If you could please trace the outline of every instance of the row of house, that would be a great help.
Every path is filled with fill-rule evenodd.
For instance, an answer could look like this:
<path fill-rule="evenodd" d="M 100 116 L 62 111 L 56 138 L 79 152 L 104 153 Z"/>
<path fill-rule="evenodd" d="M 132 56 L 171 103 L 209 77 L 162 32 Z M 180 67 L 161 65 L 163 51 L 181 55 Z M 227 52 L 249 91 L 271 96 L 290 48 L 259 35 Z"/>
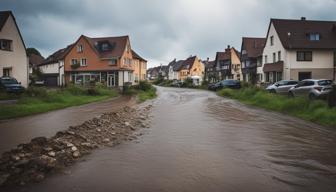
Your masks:
<path fill-rule="evenodd" d="M 252 83 L 273 83 L 284 79 L 299 80 L 309 79 L 313 78 L 318 79 L 327 79 L 336 80 L 336 21 L 321 21 L 307 20 L 304 17 L 298 20 L 271 19 L 268 28 L 266 38 L 243 37 L 240 52 L 228 47 L 224 52 L 218 52 L 214 61 L 205 61 L 205 79 L 210 82 L 214 82 L 225 79 L 234 79 Z"/>
<path fill-rule="evenodd" d="M 56 51 L 45 59 L 41 56 L 35 54 L 31 54 L 28 60 L 26 48 L 13 14 L 11 11 L 2 11 L 0 14 L 0 76 L 11 76 L 17 79 L 23 86 L 27 87 L 29 83 L 29 73 L 32 73 L 33 69 L 39 69 L 42 73 L 41 79 L 49 86 L 63 86 L 70 83 L 81 84 L 85 84 L 94 81 L 103 83 L 109 87 L 122 87 L 125 83 L 136 84 L 140 81 L 146 79 L 147 61 L 132 49 L 129 36 L 92 38 L 82 35 L 73 43 L 63 48 Z"/>
<path fill-rule="evenodd" d="M 205 66 L 203 62 L 196 56 L 191 56 L 184 60 L 177 60 L 175 59 L 172 61 L 167 65 L 160 65 L 160 66 L 148 69 L 148 79 L 152 80 L 161 77 L 164 79 L 175 81 L 184 81 L 188 78 L 193 79 L 195 83 L 195 84 L 199 84 L 203 81 L 205 70 Z"/>

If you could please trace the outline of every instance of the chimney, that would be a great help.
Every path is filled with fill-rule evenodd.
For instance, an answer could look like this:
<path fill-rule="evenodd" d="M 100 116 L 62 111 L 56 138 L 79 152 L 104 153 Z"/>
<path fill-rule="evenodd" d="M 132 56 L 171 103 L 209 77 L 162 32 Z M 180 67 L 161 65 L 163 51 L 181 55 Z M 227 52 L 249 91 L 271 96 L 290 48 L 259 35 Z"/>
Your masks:
<path fill-rule="evenodd" d="M 301 17 L 301 21 L 306 21 L 306 17 Z"/>
<path fill-rule="evenodd" d="M 333 32 L 336 32 L 336 24 L 333 24 L 332 29 Z"/>
<path fill-rule="evenodd" d="M 225 50 L 225 52 L 230 51 L 231 47 L 229 44 Z"/>

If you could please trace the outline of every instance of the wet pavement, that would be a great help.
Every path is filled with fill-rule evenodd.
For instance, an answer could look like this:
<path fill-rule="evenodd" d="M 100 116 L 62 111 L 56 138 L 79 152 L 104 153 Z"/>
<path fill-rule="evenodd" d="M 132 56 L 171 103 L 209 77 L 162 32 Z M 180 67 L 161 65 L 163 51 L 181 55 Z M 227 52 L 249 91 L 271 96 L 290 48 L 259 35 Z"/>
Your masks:
<path fill-rule="evenodd" d="M 54 135 L 59 131 L 67 129 L 68 127 L 80 124 L 87 120 L 92 119 L 92 118 L 105 112 L 110 112 L 121 108 L 126 105 L 130 106 L 135 104 L 135 100 L 130 97 L 118 97 L 106 101 L 79 106 L 53 111 L 46 113 L 29 116 L 21 118 L 0 121 L 0 154 L 11 149 L 21 143 L 27 143 L 33 138 L 41 136 L 50 137 Z"/>
<path fill-rule="evenodd" d="M 334 191 L 336 187 L 336 135 L 335 128 L 324 127 L 291 117 L 259 109 L 248 107 L 232 100 L 221 98 L 210 92 L 205 91 L 169 88 L 158 88 L 159 96 L 153 103 L 151 128 L 144 131 L 144 135 L 136 142 L 125 143 L 113 148 L 98 150 L 71 168 L 68 173 L 51 176 L 41 183 L 27 186 L 15 190 L 36 192 L 43 191 L 144 191 L 203 191 L 248 192 L 255 191 L 262 192 L 305 191 Z"/>

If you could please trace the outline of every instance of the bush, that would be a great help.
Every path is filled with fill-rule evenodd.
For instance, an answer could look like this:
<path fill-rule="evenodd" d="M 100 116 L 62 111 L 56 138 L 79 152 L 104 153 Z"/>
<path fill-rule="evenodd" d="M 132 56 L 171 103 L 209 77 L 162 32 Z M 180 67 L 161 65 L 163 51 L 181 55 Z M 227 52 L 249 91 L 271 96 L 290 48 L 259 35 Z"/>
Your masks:
<path fill-rule="evenodd" d="M 100 95 L 100 93 L 96 87 L 92 87 L 87 89 L 87 94 L 93 96 Z"/>
<path fill-rule="evenodd" d="M 83 87 L 71 84 L 67 86 L 63 91 L 67 92 L 73 95 L 83 95 L 87 94 L 87 89 L 86 91 L 84 87 Z"/>
<path fill-rule="evenodd" d="M 39 87 L 31 86 L 27 89 L 26 88 L 25 95 L 26 95 L 30 97 L 47 97 L 48 95 L 47 89 L 43 87 Z"/>
<path fill-rule="evenodd" d="M 193 84 L 193 80 L 190 78 L 186 78 L 183 82 L 181 86 L 182 87 L 186 87 L 191 88 L 195 87 Z"/>
<path fill-rule="evenodd" d="M 152 85 L 147 81 L 140 81 L 138 87 L 139 90 L 146 91 L 150 90 L 152 87 Z"/>

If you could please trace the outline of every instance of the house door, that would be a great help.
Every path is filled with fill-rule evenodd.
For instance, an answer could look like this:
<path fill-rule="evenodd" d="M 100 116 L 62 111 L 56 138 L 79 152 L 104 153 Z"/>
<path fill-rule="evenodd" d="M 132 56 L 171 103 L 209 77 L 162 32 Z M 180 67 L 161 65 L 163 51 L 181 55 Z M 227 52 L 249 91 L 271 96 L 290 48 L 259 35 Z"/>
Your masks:
<path fill-rule="evenodd" d="M 114 74 L 109 74 L 108 77 L 108 82 L 107 83 L 108 87 L 115 87 L 116 85 L 116 75 Z"/>
<path fill-rule="evenodd" d="M 311 79 L 312 77 L 312 73 L 310 72 L 300 72 L 298 73 L 298 77 L 299 79 L 297 80 L 301 81 L 307 79 Z"/>

